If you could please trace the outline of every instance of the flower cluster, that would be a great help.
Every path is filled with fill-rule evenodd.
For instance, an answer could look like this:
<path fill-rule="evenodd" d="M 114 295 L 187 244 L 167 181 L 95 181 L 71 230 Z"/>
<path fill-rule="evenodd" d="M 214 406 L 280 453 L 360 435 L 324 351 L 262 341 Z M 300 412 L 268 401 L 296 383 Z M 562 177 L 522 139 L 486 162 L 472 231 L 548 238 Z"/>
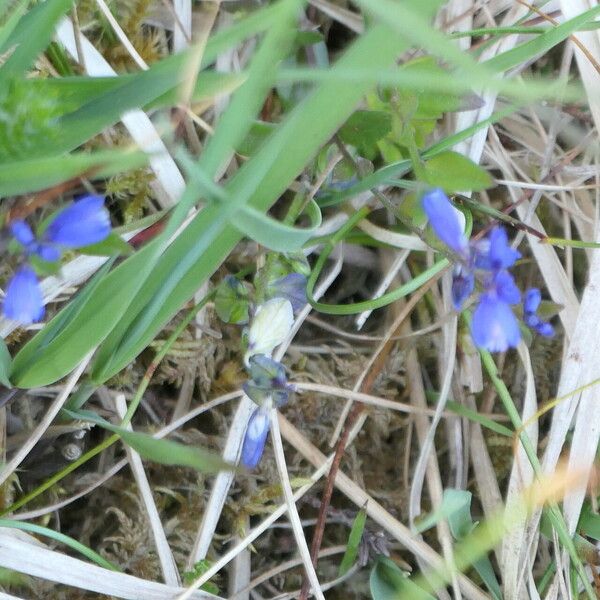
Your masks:
<path fill-rule="evenodd" d="M 94 195 L 87 195 L 64 208 L 53 218 L 39 238 L 33 232 L 30 226 L 23 220 L 12 221 L 9 226 L 10 232 L 21 248 L 27 262 L 19 267 L 7 286 L 3 307 L 5 317 L 23 324 L 29 324 L 41 320 L 45 312 L 43 298 L 35 270 L 29 263 L 38 260 L 51 263 L 58 261 L 64 249 L 76 249 L 103 241 L 110 233 L 111 228 L 109 215 L 104 206 L 104 198 Z"/>
<path fill-rule="evenodd" d="M 241 462 L 246 468 L 253 469 L 258 465 L 262 456 L 270 427 L 270 410 L 286 403 L 295 386 L 288 384 L 284 366 L 270 357 L 273 350 L 287 338 L 291 331 L 294 320 L 294 312 L 300 310 L 306 303 L 306 277 L 302 274 L 294 272 L 268 282 L 264 291 L 268 299 L 257 306 L 254 311 L 247 332 L 247 349 L 244 359 L 251 378 L 243 386 L 245 393 L 257 406 L 250 418 L 244 439 L 241 454 Z"/>
<path fill-rule="evenodd" d="M 509 270 L 522 255 L 509 245 L 506 231 L 501 227 L 495 227 L 485 239 L 471 243 L 466 237 L 458 213 L 442 190 L 434 188 L 422 197 L 422 206 L 436 235 L 457 257 L 453 271 L 452 298 L 455 310 L 461 310 L 465 302 L 474 291 L 476 279 L 480 282 L 482 287 L 471 323 L 471 334 L 477 347 L 493 352 L 501 352 L 517 346 L 521 338 L 520 324 L 511 307 L 521 302 L 521 294 Z M 551 337 L 554 333 L 553 327 L 538 316 L 537 311 L 541 301 L 541 292 L 536 288 L 526 291 L 523 306 L 524 323 L 540 335 Z"/>

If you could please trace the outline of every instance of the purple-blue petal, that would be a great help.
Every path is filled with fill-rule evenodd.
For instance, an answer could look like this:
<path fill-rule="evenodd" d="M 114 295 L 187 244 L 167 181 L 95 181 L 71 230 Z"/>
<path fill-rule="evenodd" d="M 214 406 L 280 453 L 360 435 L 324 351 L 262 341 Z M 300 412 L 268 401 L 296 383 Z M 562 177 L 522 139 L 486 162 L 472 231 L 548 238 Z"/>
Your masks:
<path fill-rule="evenodd" d="M 539 328 L 542 323 L 541 319 L 537 315 L 536 313 L 530 313 L 526 312 L 523 319 L 526 325 L 530 328 L 536 330 Z"/>
<path fill-rule="evenodd" d="M 521 257 L 520 253 L 509 245 L 506 231 L 501 227 L 495 227 L 491 232 L 489 236 L 489 258 L 492 269 L 497 270 L 509 268 Z"/>
<path fill-rule="evenodd" d="M 525 313 L 536 313 L 541 303 L 541 293 L 539 289 L 535 288 L 531 288 L 526 291 L 524 296 L 523 305 L 523 309 Z"/>
<path fill-rule="evenodd" d="M 288 299 L 292 305 L 294 312 L 296 312 L 303 308 L 307 303 L 306 290 L 307 279 L 305 275 L 298 273 L 291 273 L 274 281 L 269 284 L 269 297 L 272 298 L 278 297 Z"/>
<path fill-rule="evenodd" d="M 475 282 L 473 273 L 468 268 L 461 264 L 456 264 L 453 271 L 452 280 L 452 289 L 451 287 L 453 305 L 456 310 L 461 310 L 464 303 L 474 290 L 474 284 Z"/>
<path fill-rule="evenodd" d="M 540 322 L 535 329 L 538 334 L 544 337 L 553 337 L 555 332 L 553 327 L 550 323 L 546 322 Z"/>
<path fill-rule="evenodd" d="M 88 195 L 64 208 L 49 225 L 44 236 L 46 240 L 70 248 L 79 248 L 103 241 L 110 233 L 111 228 L 109 215 L 104 206 L 104 199 L 100 196 Z"/>
<path fill-rule="evenodd" d="M 59 260 L 61 255 L 60 249 L 56 246 L 52 244 L 44 243 L 38 243 L 34 251 L 42 260 L 49 262 L 55 262 Z"/>
<path fill-rule="evenodd" d="M 29 324 L 41 320 L 45 312 L 42 293 L 34 270 L 28 266 L 20 267 L 10 281 L 7 288 L 3 306 L 3 312 L 6 318 L 25 324 Z"/>
<path fill-rule="evenodd" d="M 495 274 L 493 281 L 493 287 L 499 299 L 509 304 L 516 304 L 520 302 L 521 294 L 519 289 L 516 284 L 512 275 L 507 270 L 502 270 Z"/>
<path fill-rule="evenodd" d="M 475 345 L 490 352 L 503 352 L 509 348 L 517 346 L 521 338 L 518 322 L 509 304 L 489 294 L 483 294 L 479 304 L 474 312 L 471 327 L 471 332 Z"/>
<path fill-rule="evenodd" d="M 463 228 L 456 211 L 445 194 L 441 189 L 434 189 L 424 194 L 422 198 L 422 206 L 428 218 L 432 228 L 439 239 L 450 248 L 460 254 L 464 254 L 468 246 L 467 241 L 464 235 Z"/>
<path fill-rule="evenodd" d="M 25 221 L 21 220 L 15 220 L 10 223 L 10 231 L 13 236 L 20 244 L 26 248 L 32 245 L 35 241 L 35 237 L 31 228 Z"/>
<path fill-rule="evenodd" d="M 254 469 L 258 465 L 263 454 L 266 441 L 270 427 L 270 417 L 268 409 L 259 406 L 250 417 L 243 443 L 240 461 L 242 465 L 249 469 Z"/>

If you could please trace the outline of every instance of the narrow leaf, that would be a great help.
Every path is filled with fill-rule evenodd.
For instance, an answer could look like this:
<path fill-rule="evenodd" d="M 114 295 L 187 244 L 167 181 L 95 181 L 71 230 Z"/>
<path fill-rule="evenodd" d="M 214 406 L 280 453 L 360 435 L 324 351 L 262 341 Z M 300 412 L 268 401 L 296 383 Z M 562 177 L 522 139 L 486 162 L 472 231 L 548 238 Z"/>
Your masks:
<path fill-rule="evenodd" d="M 354 564 L 358 555 L 359 547 L 365 527 L 367 514 L 363 507 L 358 513 L 353 522 L 348 541 L 347 548 L 339 568 L 338 575 L 340 577 L 344 575 Z"/>

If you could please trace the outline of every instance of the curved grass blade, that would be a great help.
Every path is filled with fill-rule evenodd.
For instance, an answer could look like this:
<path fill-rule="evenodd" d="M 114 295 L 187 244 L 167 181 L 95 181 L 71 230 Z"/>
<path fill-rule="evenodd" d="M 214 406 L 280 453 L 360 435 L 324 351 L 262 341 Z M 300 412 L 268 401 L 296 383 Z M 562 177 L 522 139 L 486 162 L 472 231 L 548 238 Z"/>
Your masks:
<path fill-rule="evenodd" d="M 49 538 L 65 545 L 78 552 L 93 562 L 104 568 L 114 571 L 121 571 L 121 569 L 98 554 L 88 547 L 74 539 L 64 534 L 36 524 L 23 521 L 18 521 L 10 519 L 0 519 L 0 527 L 16 529 L 24 531 Z"/>

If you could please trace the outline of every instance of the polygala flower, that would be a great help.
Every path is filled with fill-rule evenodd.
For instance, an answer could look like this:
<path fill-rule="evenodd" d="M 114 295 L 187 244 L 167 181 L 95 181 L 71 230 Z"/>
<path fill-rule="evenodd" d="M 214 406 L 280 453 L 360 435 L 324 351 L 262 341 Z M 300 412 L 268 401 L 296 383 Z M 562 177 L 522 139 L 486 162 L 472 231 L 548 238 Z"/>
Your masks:
<path fill-rule="evenodd" d="M 476 278 L 480 281 L 483 288 L 473 315 L 470 332 L 477 347 L 493 352 L 500 352 L 517 346 L 521 338 L 519 323 L 511 307 L 521 301 L 521 294 L 509 270 L 522 255 L 511 247 L 505 229 L 495 226 L 485 239 L 469 243 L 465 235 L 458 213 L 442 190 L 436 189 L 423 194 L 422 205 L 431 225 L 438 238 L 457 255 L 452 276 L 452 300 L 456 310 L 461 310 L 464 303 L 474 291 Z M 526 294 L 524 306 L 524 320 L 527 325 L 542 335 L 553 336 L 553 327 L 548 323 L 541 321 L 536 312 L 541 300 L 539 290 L 531 290 Z"/>
<path fill-rule="evenodd" d="M 531 288 L 525 292 L 523 305 L 524 313 L 524 321 L 526 325 L 544 337 L 552 337 L 554 334 L 554 327 L 549 323 L 540 319 L 540 317 L 536 314 L 541 303 L 541 293 L 539 289 L 535 288 Z"/>
<path fill-rule="evenodd" d="M 104 198 L 96 195 L 87 195 L 63 208 L 51 221 L 39 240 L 37 239 L 30 226 L 23 220 L 12 221 L 9 226 L 11 234 L 22 247 L 25 257 L 29 259 L 35 256 L 47 262 L 55 262 L 59 260 L 63 249 L 68 248 L 73 249 L 80 248 L 103 241 L 111 233 L 110 216 L 104 206 Z M 30 266 L 24 265 L 18 269 L 8 285 L 3 307 L 4 315 L 8 318 L 27 324 L 40 320 L 44 314 L 43 298 L 35 272 Z"/>
<path fill-rule="evenodd" d="M 110 233 L 111 228 L 109 215 L 104 206 L 104 198 L 96 195 L 87 195 L 66 207 L 58 213 L 49 225 L 44 235 L 44 239 L 50 242 L 66 248 L 80 248 L 103 241 Z"/>
<path fill-rule="evenodd" d="M 45 312 L 42 294 L 35 272 L 31 267 L 25 265 L 20 267 L 10 281 L 7 289 L 3 307 L 4 314 L 6 318 L 17 321 L 23 324 L 30 324 L 43 318 Z"/>
<path fill-rule="evenodd" d="M 243 443 L 240 460 L 241 464 L 249 469 L 254 469 L 258 465 L 263 454 L 266 441 L 270 427 L 270 409 L 265 406 L 260 406 L 255 409 L 249 420 Z"/>

